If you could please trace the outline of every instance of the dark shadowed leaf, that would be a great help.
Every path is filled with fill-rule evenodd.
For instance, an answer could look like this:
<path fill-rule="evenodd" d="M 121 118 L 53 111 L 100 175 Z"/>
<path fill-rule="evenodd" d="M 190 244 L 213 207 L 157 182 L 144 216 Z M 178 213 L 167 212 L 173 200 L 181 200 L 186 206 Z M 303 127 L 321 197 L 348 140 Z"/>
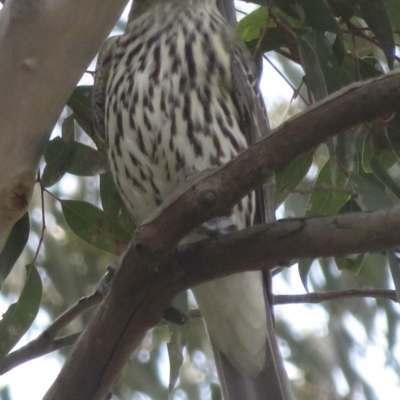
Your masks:
<path fill-rule="evenodd" d="M 65 142 L 59 137 L 47 142 L 44 152 L 44 156 L 46 164 L 41 177 L 41 182 L 42 186 L 49 187 L 53 185 L 59 181 L 64 175 L 67 171 L 67 167 L 69 163 L 73 149 L 73 142 Z"/>
<path fill-rule="evenodd" d="M 108 160 L 106 156 L 91 147 L 78 142 L 73 142 L 73 148 L 71 157 L 67 166 L 67 172 L 75 175 L 82 176 L 91 176 L 101 174 L 105 172 L 109 169 Z"/>
<path fill-rule="evenodd" d="M 373 158 L 370 159 L 370 166 L 373 173 L 383 185 L 387 188 L 399 199 L 400 199 L 400 188 L 397 184 L 388 173 L 384 167 L 377 159 L 373 157 Z"/>
<path fill-rule="evenodd" d="M 394 40 L 393 29 L 391 25 L 389 17 L 384 0 L 361 0 L 358 4 L 358 9 L 368 26 L 375 35 L 385 54 L 388 64 L 391 69 L 393 68 L 394 58 L 395 41 Z"/>
<path fill-rule="evenodd" d="M 111 172 L 106 173 L 101 175 L 100 178 L 100 195 L 104 212 L 108 215 L 110 219 L 114 221 L 119 225 L 131 236 L 136 226 L 125 205 L 122 200 L 116 187 Z"/>
<path fill-rule="evenodd" d="M 387 208 L 391 207 L 393 204 L 392 200 L 389 197 L 385 192 L 385 187 L 371 174 L 350 174 L 349 180 L 353 189 L 358 195 L 356 199 L 357 202 L 363 210 L 375 210 Z"/>
<path fill-rule="evenodd" d="M 299 156 L 293 161 L 280 173 L 276 177 L 276 184 L 277 192 L 276 201 L 277 205 L 281 204 L 286 198 L 292 190 L 294 190 L 305 176 L 311 166 L 312 162 L 312 153 L 306 153 Z"/>
<path fill-rule="evenodd" d="M 46 180 L 50 173 L 51 173 L 50 177 L 54 176 L 60 179 L 65 172 L 80 176 L 91 176 L 101 174 L 108 170 L 108 161 L 106 157 L 98 151 L 91 147 L 78 142 L 66 142 L 59 137 L 58 137 L 47 143 L 44 156 L 47 164 L 42 177 L 42 181 L 49 182 Z"/>
<path fill-rule="evenodd" d="M 12 349 L 33 323 L 39 309 L 42 293 L 42 285 L 40 277 L 34 265 L 31 264 L 26 266 L 26 277 L 25 284 L 18 301 L 10 306 L 0 322 L 0 357 L 4 356 Z"/>
<path fill-rule="evenodd" d="M 308 291 L 309 293 L 308 286 L 308 276 L 313 260 L 311 259 L 300 259 L 298 263 L 298 269 L 300 278 L 303 285 L 307 293 Z"/>
<path fill-rule="evenodd" d="M 337 58 L 332 49 L 333 44 L 329 43 L 328 39 L 325 32 L 319 30 L 308 34 L 304 37 L 311 45 L 315 49 L 318 59 L 324 78 L 328 92 L 328 94 L 332 93 L 338 90 L 342 87 L 341 73 L 341 69 Z"/>
<path fill-rule="evenodd" d="M 18 221 L 17 221 L 13 228 L 3 249 L 0 254 L 0 288 L 1 286 L 16 262 L 24 248 L 27 242 L 29 235 L 30 229 L 30 225 L 29 214 L 27 213 Z"/>
<path fill-rule="evenodd" d="M 103 211 L 91 204 L 83 201 L 67 200 L 62 200 L 61 203 L 64 216 L 68 225 L 77 236 L 96 247 L 113 254 L 118 254 L 121 248 L 127 245 L 131 239 L 130 235 L 126 232 Z"/>
<path fill-rule="evenodd" d="M 92 86 L 80 86 L 76 87 L 67 104 L 73 112 L 76 121 L 89 136 L 92 136 L 93 132 L 93 128 L 91 108 Z"/>
<path fill-rule="evenodd" d="M 340 170 L 336 170 L 335 177 L 332 176 L 331 165 L 328 161 L 320 171 L 314 186 L 314 190 L 309 200 L 306 215 L 329 215 L 337 213 L 349 199 L 351 195 L 347 189 L 348 182 L 347 178 Z"/>
<path fill-rule="evenodd" d="M 365 172 L 371 172 L 370 161 L 373 158 L 377 159 L 386 169 L 391 167 L 398 159 L 393 147 L 390 142 L 388 136 L 382 126 L 377 120 L 370 125 L 370 130 L 364 142 L 364 145 L 362 151 L 362 166 Z"/>
<path fill-rule="evenodd" d="M 311 90 L 316 101 L 322 100 L 324 98 L 328 95 L 328 91 L 322 69 L 315 48 L 313 48 L 309 41 L 305 39 L 300 37 L 297 41 L 299 49 L 299 53 L 302 65 L 305 72 L 307 84 Z"/>
<path fill-rule="evenodd" d="M 169 392 L 171 395 L 179 377 L 179 373 L 183 362 L 183 350 L 187 343 L 188 335 L 188 324 L 180 325 L 169 323 L 170 336 L 170 340 L 167 344 L 170 364 L 170 371 Z M 176 308 L 187 316 L 189 310 L 187 293 L 186 291 L 179 294 L 174 300 L 172 306 Z"/>
<path fill-rule="evenodd" d="M 363 254 L 361 255 L 357 255 L 344 257 L 335 257 L 335 261 L 337 266 L 339 270 L 346 270 L 351 272 L 355 275 L 357 275 L 360 271 L 361 270 L 365 255 Z"/>
<path fill-rule="evenodd" d="M 396 155 L 399 160 L 400 158 L 400 113 L 396 113 L 390 120 L 386 127 L 386 137 L 388 141 L 391 148 Z"/>
<path fill-rule="evenodd" d="M 337 21 L 332 11 L 325 0 L 274 0 L 274 4 L 278 7 L 285 13 L 293 18 L 296 18 L 304 22 L 314 29 L 333 32 L 339 32 L 340 29 Z"/>
<path fill-rule="evenodd" d="M 387 12 L 389 16 L 391 23 L 392 27 L 397 30 L 400 29 L 400 2 L 397 0 L 383 0 L 385 4 Z"/>

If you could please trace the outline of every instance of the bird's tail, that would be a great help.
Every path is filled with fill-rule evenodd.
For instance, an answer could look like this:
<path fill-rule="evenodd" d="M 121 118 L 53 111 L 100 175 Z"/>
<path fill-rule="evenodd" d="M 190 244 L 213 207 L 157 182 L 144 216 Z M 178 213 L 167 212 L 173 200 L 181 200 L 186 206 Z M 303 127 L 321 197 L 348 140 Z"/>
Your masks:
<path fill-rule="evenodd" d="M 293 400 L 294 398 L 290 382 L 287 376 L 279 350 L 274 331 L 272 318 L 269 307 L 267 307 L 267 319 L 268 331 L 266 349 L 266 362 L 262 371 L 255 377 L 245 377 L 240 374 L 238 370 L 234 368 L 226 356 L 213 346 L 216 365 L 220 381 L 221 389 L 224 400 Z"/>

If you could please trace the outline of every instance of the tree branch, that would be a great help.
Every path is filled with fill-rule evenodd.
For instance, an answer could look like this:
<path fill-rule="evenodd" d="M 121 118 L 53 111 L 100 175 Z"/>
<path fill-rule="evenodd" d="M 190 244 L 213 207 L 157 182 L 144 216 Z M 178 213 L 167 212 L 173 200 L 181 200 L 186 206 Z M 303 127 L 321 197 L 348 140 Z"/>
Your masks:
<path fill-rule="evenodd" d="M 66 346 L 73 344 L 81 333 L 76 333 L 63 337 L 55 339 L 56 335 L 74 319 L 88 309 L 100 303 L 103 297 L 98 290 L 92 295 L 81 299 L 55 320 L 35 339 L 30 342 L 26 345 L 8 354 L 0 360 L 0 375 L 2 375 L 19 365 L 23 363 Z"/>
<path fill-rule="evenodd" d="M 274 305 L 301 304 L 307 303 L 316 304 L 330 300 L 337 300 L 351 298 L 365 298 L 369 297 L 374 298 L 386 299 L 398 302 L 395 290 L 373 289 L 350 289 L 352 290 L 334 291 L 323 293 L 317 292 L 298 295 L 276 295 L 273 297 L 274 301 Z"/>
<path fill-rule="evenodd" d="M 0 88 L 0 157 L 2 164 L 0 171 L 0 252 L 3 247 L 14 223 L 25 214 L 31 195 L 40 158 L 43 153 L 44 146 L 61 111 L 81 76 L 94 57 L 100 45 L 114 26 L 128 0 L 83 0 L 79 1 L 57 0 L 8 0 L 0 13 Z"/>
<path fill-rule="evenodd" d="M 214 277 L 228 274 L 226 267 L 207 272 L 190 269 L 187 264 L 192 258 L 183 256 L 186 265 L 164 267 L 167 258 L 172 262 L 171 251 L 191 230 L 210 219 L 229 214 L 232 207 L 246 194 L 267 180 L 272 171 L 280 171 L 298 155 L 318 145 L 336 133 L 358 123 L 398 109 L 400 101 L 400 72 L 395 72 L 364 83 L 359 83 L 337 93 L 293 118 L 268 137 L 263 139 L 231 162 L 217 170 L 206 173 L 185 185 L 169 198 L 157 213 L 136 230 L 133 242 L 122 258 L 111 289 L 98 311 L 78 342 L 56 381 L 46 395 L 44 399 L 103 399 L 118 378 L 131 353 L 139 344 L 145 332 L 160 320 L 162 310 L 180 290 Z M 285 221 L 292 226 L 292 234 L 275 237 L 276 247 L 280 247 L 281 253 L 276 252 L 273 258 L 268 252 L 264 260 L 247 250 L 246 264 L 253 263 L 248 269 L 270 268 L 279 261 L 294 257 L 309 257 L 314 254 L 305 250 L 314 244 L 308 235 L 301 238 L 301 232 L 310 232 L 302 220 Z M 371 215 L 381 217 L 388 225 L 398 217 L 399 208 L 362 215 L 362 228 L 374 219 Z M 341 223 L 343 216 L 332 217 L 328 230 L 337 226 L 350 240 L 354 233 L 347 225 Z M 377 248 L 379 234 L 372 230 L 365 238 L 364 251 Z M 319 249 L 316 255 L 328 256 L 331 242 L 322 243 L 323 236 L 317 235 Z M 280 245 L 286 240 L 292 240 L 291 236 L 297 238 L 301 254 L 296 254 L 289 248 Z M 398 219 L 390 240 L 382 244 L 385 248 L 400 242 Z M 342 254 L 357 252 L 346 242 L 337 237 L 338 247 L 342 248 Z M 243 270 L 243 266 L 232 264 L 229 273 Z M 276 226 L 278 235 L 282 222 L 268 226 L 267 231 Z M 254 227 L 251 232 L 257 232 L 263 228 Z M 390 232 L 386 224 L 385 233 Z M 220 238 L 222 242 L 231 238 Z M 220 256 L 218 263 L 223 261 Z"/>

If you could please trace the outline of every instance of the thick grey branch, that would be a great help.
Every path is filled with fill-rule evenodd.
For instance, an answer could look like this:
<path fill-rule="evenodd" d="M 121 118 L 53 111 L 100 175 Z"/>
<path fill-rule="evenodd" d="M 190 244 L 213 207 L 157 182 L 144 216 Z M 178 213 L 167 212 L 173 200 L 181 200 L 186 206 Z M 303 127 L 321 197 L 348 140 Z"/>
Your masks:
<path fill-rule="evenodd" d="M 2 164 L 0 171 L 0 252 L 13 225 L 25 212 L 30 199 L 36 176 L 38 164 L 45 144 L 58 117 L 68 98 L 88 65 L 95 56 L 100 45 L 114 26 L 128 0 L 83 0 L 79 1 L 57 0 L 8 0 L 0 13 L 0 157 Z"/>

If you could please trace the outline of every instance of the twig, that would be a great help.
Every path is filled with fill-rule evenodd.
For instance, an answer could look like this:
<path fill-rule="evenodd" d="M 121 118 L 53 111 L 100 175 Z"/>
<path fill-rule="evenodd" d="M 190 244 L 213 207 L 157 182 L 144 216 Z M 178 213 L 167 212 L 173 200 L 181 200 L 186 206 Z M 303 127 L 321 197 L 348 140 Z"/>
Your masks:
<path fill-rule="evenodd" d="M 374 289 L 350 289 L 352 290 L 335 291 L 324 293 L 311 293 L 300 295 L 274 295 L 273 298 L 274 305 L 296 304 L 303 303 L 308 303 L 315 304 L 330 300 L 343 299 L 347 298 L 368 297 L 387 299 L 397 302 L 396 294 L 394 290 Z"/>
<path fill-rule="evenodd" d="M 47 328 L 35 339 L 26 345 L 15 351 L 9 354 L 0 360 L 0 375 L 4 374 L 17 366 L 35 358 L 42 356 L 51 352 L 75 343 L 81 333 L 75 333 L 70 335 L 55 339 L 55 336 L 74 319 L 85 311 L 100 303 L 104 297 L 98 290 L 92 295 L 81 299 L 74 305 L 62 314 Z"/>

